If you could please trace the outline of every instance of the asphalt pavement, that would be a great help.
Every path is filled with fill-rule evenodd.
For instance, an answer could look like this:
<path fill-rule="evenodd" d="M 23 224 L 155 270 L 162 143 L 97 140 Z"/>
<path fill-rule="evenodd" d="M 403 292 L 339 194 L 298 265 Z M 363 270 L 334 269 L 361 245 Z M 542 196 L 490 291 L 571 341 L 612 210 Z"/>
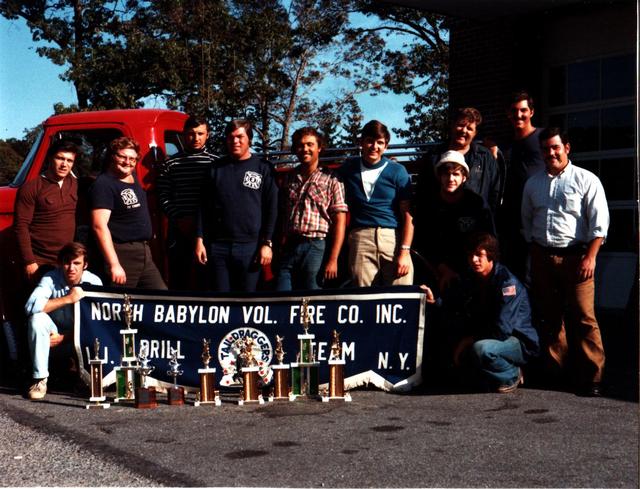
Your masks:
<path fill-rule="evenodd" d="M 522 388 L 511 394 L 394 395 L 377 391 L 354 391 L 352 403 L 303 401 L 237 406 L 233 397 L 225 397 L 222 406 L 174 407 L 163 404 L 151 411 L 116 404 L 105 410 L 85 410 L 85 399 L 63 393 L 49 394 L 43 402 L 29 402 L 14 390 L 0 389 L 0 479 L 3 486 L 187 486 L 350 487 L 638 487 L 638 402 L 604 398 L 582 398 L 570 393 Z"/>

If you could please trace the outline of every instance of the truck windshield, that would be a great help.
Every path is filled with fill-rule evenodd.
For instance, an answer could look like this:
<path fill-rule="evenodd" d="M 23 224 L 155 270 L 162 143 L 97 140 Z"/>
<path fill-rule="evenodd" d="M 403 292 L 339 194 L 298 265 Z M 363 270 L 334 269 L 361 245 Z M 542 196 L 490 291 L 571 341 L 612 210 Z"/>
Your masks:
<path fill-rule="evenodd" d="M 41 129 L 38 134 L 33 145 L 32 146 L 23 163 L 10 185 L 12 187 L 19 187 L 24 181 L 26 177 L 33 162 L 36 153 L 42 141 L 44 133 L 44 129 Z"/>

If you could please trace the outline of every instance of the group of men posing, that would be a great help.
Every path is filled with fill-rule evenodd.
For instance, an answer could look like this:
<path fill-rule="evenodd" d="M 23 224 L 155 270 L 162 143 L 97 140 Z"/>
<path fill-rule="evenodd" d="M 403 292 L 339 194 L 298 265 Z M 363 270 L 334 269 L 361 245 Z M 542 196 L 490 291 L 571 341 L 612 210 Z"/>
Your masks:
<path fill-rule="evenodd" d="M 498 164 L 499 149 L 480 146 L 474 139 L 482 119 L 478 110 L 469 107 L 455 112 L 449 142 L 437 158 L 426 162 L 414 197 L 406 167 L 384 156 L 391 136 L 385 125 L 373 119 L 361 129 L 360 156 L 346 160 L 335 172 L 319 164 L 325 139 L 314 127 L 301 128 L 292 135 L 292 150 L 300 162 L 278 189 L 272 164 L 251 152 L 252 123 L 235 119 L 225 128 L 226 156 L 218 157 L 207 151 L 208 127 L 206 120 L 191 116 L 184 125 L 185 150 L 164 162 L 157 179 L 158 199 L 169 223 L 168 252 L 171 289 L 203 288 L 219 292 L 255 292 L 261 268 L 275 260 L 276 290 L 315 289 L 338 276 L 339 256 L 346 237 L 348 242 L 348 273 L 354 286 L 413 284 L 412 249 L 433 273 L 433 283 L 423 286 L 428 302 L 441 305 L 444 345 L 457 366 L 470 366 L 485 386 L 497 392 L 513 392 L 523 380 L 521 366 L 538 354 L 540 342 L 551 367 L 571 366 L 577 391 L 589 395 L 599 395 L 604 361 L 602 342 L 594 313 L 594 272 L 596 255 L 609 227 L 605 193 L 597 177 L 569 162 L 570 144 L 560 130 L 533 128 L 533 101 L 525 92 L 515 94 L 507 111 L 515 131 L 505 172 Z M 73 241 L 77 184 L 71 170 L 78 151 L 72 144 L 63 142 L 51 149 L 48 166 L 41 178 L 22 187 L 17 199 L 15 224 L 27 278 L 40 281 L 27 303 L 34 383 L 28 395 L 33 399 L 45 397 L 49 347 L 60 341 L 58 327 L 69 324 L 54 316 L 82 297 L 81 282 L 100 284 L 101 279 L 87 271 L 86 247 Z M 90 191 L 92 227 L 105 264 L 103 278 L 108 285 L 161 289 L 166 287 L 148 248 L 152 233 L 146 195 L 134 174 L 140 149 L 135 141 L 123 136 L 110 143 L 105 171 L 97 177 Z M 531 273 L 530 289 L 535 307 L 533 321 L 526 287 L 528 269 Z M 507 267 L 499 261 L 498 233 L 503 241 Z M 43 273 L 54 265 L 57 254 L 59 268 Z M 530 251 L 531 267 L 525 264 Z"/>

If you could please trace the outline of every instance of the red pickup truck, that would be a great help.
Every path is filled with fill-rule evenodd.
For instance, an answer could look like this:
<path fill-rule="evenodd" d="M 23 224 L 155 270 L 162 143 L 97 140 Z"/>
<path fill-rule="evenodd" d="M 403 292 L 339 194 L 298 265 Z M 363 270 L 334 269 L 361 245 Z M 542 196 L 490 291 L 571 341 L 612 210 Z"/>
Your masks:
<path fill-rule="evenodd" d="M 19 286 L 22 273 L 13 226 L 15 198 L 19 187 L 28 181 L 37 178 L 43 169 L 47 152 L 52 142 L 58 139 L 71 139 L 80 146 L 82 153 L 74 165 L 74 173 L 79 178 L 78 232 L 81 237 L 89 234 L 89 213 L 86 197 L 87 188 L 102 169 L 105 152 L 109 142 L 119 136 L 132 137 L 140 143 L 141 160 L 137 167 L 137 176 L 148 194 L 156 237 L 161 235 L 162 217 L 155 203 L 154 176 L 156 165 L 182 148 L 180 136 L 187 115 L 176 111 L 153 109 L 134 109 L 76 113 L 53 116 L 44 121 L 42 129 L 14 180 L 9 185 L 0 187 L 0 282 L 0 312 L 9 320 L 19 317 L 19 312 L 23 304 Z M 158 252 L 160 240 L 156 239 L 154 250 Z"/>

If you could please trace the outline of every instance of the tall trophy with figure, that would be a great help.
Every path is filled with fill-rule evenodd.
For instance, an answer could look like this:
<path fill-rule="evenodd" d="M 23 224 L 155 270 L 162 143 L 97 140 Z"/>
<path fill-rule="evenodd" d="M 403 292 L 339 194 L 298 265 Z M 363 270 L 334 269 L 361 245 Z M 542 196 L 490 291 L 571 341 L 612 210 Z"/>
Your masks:
<path fill-rule="evenodd" d="M 216 369 L 208 366 L 211 360 L 210 349 L 210 340 L 203 338 L 202 343 L 203 348 L 201 357 L 203 362 L 203 368 L 197 370 L 200 377 L 200 390 L 196 395 L 196 399 L 193 405 L 197 407 L 201 405 L 212 404 L 217 406 L 221 406 L 221 400 L 218 393 L 215 389 L 215 375 Z"/>
<path fill-rule="evenodd" d="M 122 353 L 120 359 L 120 365 L 114 368 L 116 379 L 116 395 L 113 401 L 114 403 L 125 402 L 134 402 L 135 398 L 135 374 L 137 370 L 136 342 L 135 337 L 137 330 L 132 328 L 133 318 L 133 309 L 131 305 L 131 297 L 127 294 L 123 294 L 123 302 L 122 311 L 125 328 L 119 331 L 122 338 Z"/>
<path fill-rule="evenodd" d="M 297 335 L 299 342 L 299 350 L 296 361 L 291 363 L 292 385 L 292 395 L 293 399 L 302 398 L 318 398 L 319 393 L 318 384 L 318 376 L 319 364 L 316 360 L 313 344 L 316 335 L 309 333 L 310 319 L 308 308 L 308 299 L 304 298 L 302 302 L 302 317 L 304 334 Z"/>
<path fill-rule="evenodd" d="M 241 370 L 243 386 L 240 397 L 238 401 L 238 405 L 242 405 L 246 403 L 256 403 L 263 404 L 264 400 L 258 385 L 258 376 L 259 368 L 255 359 L 253 350 L 256 343 L 251 337 L 244 337 L 240 342 L 240 353 L 238 358 L 242 366 Z"/>
<path fill-rule="evenodd" d="M 293 400 L 291 389 L 289 383 L 289 378 L 290 366 L 284 363 L 284 357 L 286 353 L 283 349 L 283 343 L 284 337 L 276 335 L 275 355 L 277 363 L 272 365 L 271 368 L 274 374 L 274 384 L 270 395 L 268 399 L 270 401 Z"/>
<path fill-rule="evenodd" d="M 148 357 L 148 349 L 146 346 L 141 349 L 138 358 L 137 374 L 139 375 L 139 383 L 140 387 L 136 388 L 135 405 L 136 408 L 145 409 L 155 408 L 157 407 L 156 392 L 154 387 L 149 387 L 147 377 L 156 368 L 150 364 L 150 361 Z"/>
<path fill-rule="evenodd" d="M 183 374 L 183 370 L 180 369 L 180 365 L 177 358 L 178 350 L 171 348 L 171 357 L 169 363 L 169 370 L 165 373 L 169 376 L 173 378 L 173 384 L 167 391 L 167 396 L 168 404 L 173 406 L 178 405 L 184 405 L 185 395 L 184 387 L 178 386 L 177 377 Z"/>
<path fill-rule="evenodd" d="M 340 400 L 350 402 L 351 398 L 350 394 L 345 392 L 344 381 L 344 367 L 346 362 L 342 357 L 342 348 L 340 338 L 340 334 L 334 329 L 332 333 L 332 341 L 330 349 L 330 354 L 328 362 L 329 366 L 329 387 L 322 397 L 322 402 L 327 402 L 331 400 Z"/>
<path fill-rule="evenodd" d="M 91 373 L 91 392 L 90 403 L 85 405 L 87 409 L 105 409 L 110 407 L 110 404 L 105 402 L 106 398 L 103 389 L 103 365 L 108 361 L 108 351 L 106 347 L 104 349 L 104 358 L 100 358 L 100 343 L 98 338 L 95 338 L 94 345 L 94 357 L 91 358 L 88 346 L 86 350 L 89 361 Z"/>

